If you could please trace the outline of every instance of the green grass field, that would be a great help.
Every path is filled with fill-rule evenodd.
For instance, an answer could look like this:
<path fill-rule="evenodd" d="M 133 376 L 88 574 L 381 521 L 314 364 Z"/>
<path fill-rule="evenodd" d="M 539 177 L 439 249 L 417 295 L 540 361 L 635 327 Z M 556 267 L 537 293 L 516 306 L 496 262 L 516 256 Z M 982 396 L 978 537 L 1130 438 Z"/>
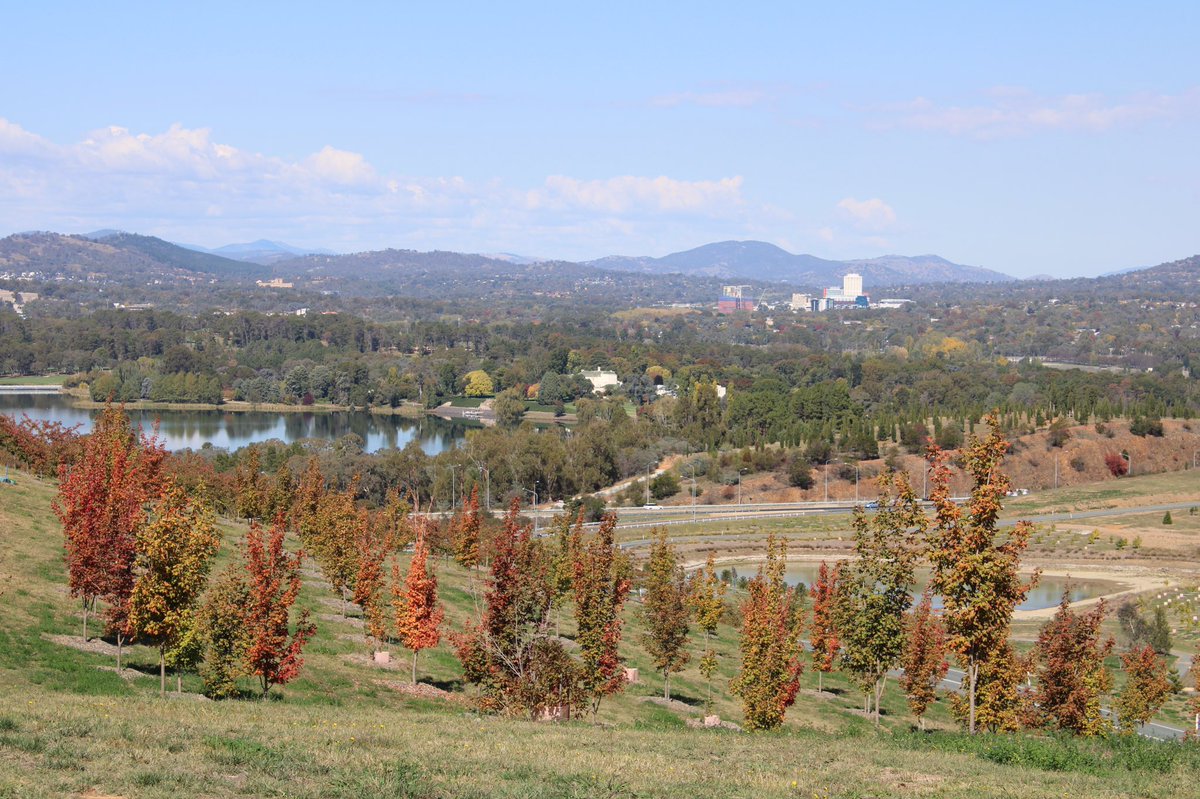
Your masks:
<path fill-rule="evenodd" d="M 0 385 L 35 385 L 39 386 L 54 385 L 62 385 L 68 377 L 67 375 L 49 375 L 45 376 L 11 377 L 0 377 Z"/>
<path fill-rule="evenodd" d="M 682 712 L 640 700 L 661 695 L 662 683 L 636 642 L 642 630 L 634 601 L 628 608 L 622 653 L 641 674 L 641 681 L 602 705 L 597 718 L 550 724 L 478 714 L 466 703 L 410 698 L 383 683 L 407 681 L 407 658 L 398 650 L 399 671 L 366 664 L 367 647 L 355 618 L 341 619 L 333 596 L 315 575 L 308 578 L 300 601 L 318 615 L 319 632 L 306 651 L 302 678 L 276 692 L 270 701 L 201 701 L 197 676 L 184 675 L 182 697 L 159 698 L 155 651 L 133 646 L 124 678 L 110 669 L 112 657 L 69 648 L 44 636 L 79 636 L 78 604 L 66 594 L 61 532 L 49 508 L 55 487 L 19 472 L 16 486 L 0 486 L 0 664 L 0 799 L 17 799 L 89 795 L 117 797 L 628 797 L 1043 797 L 1194 796 L 1200 749 L 1131 740 L 1080 741 L 1032 735 L 970 739 L 952 730 L 943 701 L 931 711 L 932 733 L 914 733 L 902 696 L 891 687 L 884 699 L 884 725 L 878 730 L 854 712 L 862 698 L 836 673 L 824 681 L 832 691 L 816 696 L 811 674 L 782 731 L 764 734 L 688 729 L 685 718 L 699 716 L 705 684 L 694 664 L 672 679 L 673 694 L 685 703 Z M 458 629 L 474 611 L 472 587 L 480 577 L 437 561 L 449 629 Z M 740 709 L 725 689 L 736 667 L 736 631 L 726 623 L 720 629 L 721 673 L 716 681 L 715 709 L 723 718 L 740 722 Z M 460 670 L 445 642 L 420 658 L 421 680 L 461 693 Z M 226 522 L 224 559 L 243 528 Z"/>

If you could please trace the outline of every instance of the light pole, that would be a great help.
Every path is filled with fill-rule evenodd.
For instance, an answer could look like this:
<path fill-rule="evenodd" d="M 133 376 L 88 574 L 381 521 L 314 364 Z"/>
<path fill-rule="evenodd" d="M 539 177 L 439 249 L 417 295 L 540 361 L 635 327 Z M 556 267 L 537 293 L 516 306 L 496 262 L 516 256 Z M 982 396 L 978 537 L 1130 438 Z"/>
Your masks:
<path fill-rule="evenodd" d="M 453 510 L 455 506 L 456 480 L 456 469 L 461 467 L 458 465 L 449 465 L 447 468 L 451 469 L 452 480 L 452 484 L 450 498 L 450 505 L 449 510 Z"/>
<path fill-rule="evenodd" d="M 857 505 L 859 502 L 859 491 L 860 471 L 860 467 L 856 462 L 855 469 L 856 474 L 855 483 L 855 504 Z"/>
<path fill-rule="evenodd" d="M 538 500 L 538 495 L 536 489 L 537 481 L 535 481 L 535 490 L 523 489 L 524 492 L 532 495 L 534 503 L 532 509 L 532 513 L 534 520 L 534 535 L 537 536 L 538 530 L 538 516 L 537 507 L 539 503 Z"/>
<path fill-rule="evenodd" d="M 742 476 L 744 472 L 744 468 L 739 468 L 738 483 L 738 505 L 740 510 L 742 503 Z"/>
<path fill-rule="evenodd" d="M 696 491 L 695 468 L 695 463 L 688 463 L 691 471 L 691 483 L 692 481 L 691 492 L 692 520 L 695 521 L 696 517 Z"/>
<path fill-rule="evenodd" d="M 829 464 L 827 461 L 824 465 L 824 503 L 828 504 L 829 471 Z"/>

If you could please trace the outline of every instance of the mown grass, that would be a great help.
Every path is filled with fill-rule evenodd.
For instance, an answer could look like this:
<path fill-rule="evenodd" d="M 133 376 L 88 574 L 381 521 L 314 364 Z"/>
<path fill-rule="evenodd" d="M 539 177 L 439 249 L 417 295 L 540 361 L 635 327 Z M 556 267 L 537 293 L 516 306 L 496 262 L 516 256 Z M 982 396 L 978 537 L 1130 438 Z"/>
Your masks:
<path fill-rule="evenodd" d="M 66 375 L 42 375 L 44 376 L 6 377 L 0 377 L 0 385 L 35 385 L 39 386 L 54 385 L 61 385 L 70 377 Z"/>
<path fill-rule="evenodd" d="M 17 486 L 0 488 L 0 573 L 13 575 L 0 602 L 0 799 L 72 796 L 90 791 L 119 797 L 237 796 L 337 797 L 704 797 L 1029 796 L 1194 796 L 1195 758 L 1180 747 L 1113 741 L 1084 742 L 1027 736 L 969 739 L 953 731 L 943 701 L 929 714 L 934 733 L 914 734 L 903 698 L 892 686 L 883 699 L 884 723 L 880 730 L 853 712 L 862 699 L 839 674 L 826 677 L 827 693 L 815 696 L 810 675 L 783 729 L 770 735 L 688 729 L 684 719 L 701 715 L 706 686 L 694 663 L 672 679 L 673 695 L 693 709 L 684 713 L 640 700 L 661 694 L 662 684 L 637 642 L 643 629 L 633 601 L 626 616 L 624 655 L 641 673 L 641 682 L 602 705 L 599 716 L 556 725 L 482 715 L 463 705 L 407 698 L 377 681 L 407 681 L 405 652 L 395 651 L 402 668 L 388 672 L 348 658 L 368 653 L 359 629 L 325 601 L 333 596 L 314 578 L 308 579 L 300 602 L 322 616 L 301 679 L 275 692 L 271 701 L 206 702 L 198 700 L 199 678 L 185 675 L 183 698 L 159 698 L 154 677 L 123 678 L 108 670 L 112 658 L 64 647 L 41 638 L 43 634 L 78 634 L 77 604 L 66 595 L 58 524 L 48 512 L 54 486 L 21 474 Z M 474 613 L 480 577 L 437 560 L 450 630 Z M 715 709 L 724 718 L 740 721 L 740 708 L 725 690 L 737 664 L 735 630 L 723 623 L 716 645 L 723 659 L 715 687 Z M 462 672 L 445 643 L 420 657 L 421 679 L 458 691 Z M 154 671 L 155 652 L 132 646 L 127 656 L 134 673 Z M 224 560 L 243 528 L 226 522 Z"/>

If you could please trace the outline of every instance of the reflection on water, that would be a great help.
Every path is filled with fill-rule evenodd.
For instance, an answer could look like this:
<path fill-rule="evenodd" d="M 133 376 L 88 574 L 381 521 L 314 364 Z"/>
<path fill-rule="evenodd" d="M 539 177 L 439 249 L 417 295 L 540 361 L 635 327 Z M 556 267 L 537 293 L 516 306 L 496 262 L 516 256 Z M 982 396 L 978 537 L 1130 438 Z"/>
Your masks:
<path fill-rule="evenodd" d="M 1069 584 L 1071 601 L 1075 602 L 1099 596 L 1111 590 L 1111 584 L 1078 579 L 1043 575 L 1037 587 L 1030 591 L 1025 602 L 1018 606 L 1017 610 L 1035 610 L 1058 606 L 1063 593 Z M 809 587 L 818 579 L 819 563 L 813 562 L 788 563 L 784 580 L 790 585 L 801 583 Z M 746 562 L 720 567 L 736 569 L 739 576 L 752 577 L 757 573 L 759 564 Z M 928 570 L 918 570 L 916 596 L 922 593 L 930 577 Z M 934 608 L 940 607 L 940 598 L 935 595 L 933 599 Z M 831 570 L 833 566 L 832 560 L 828 562 Z"/>
<path fill-rule="evenodd" d="M 391 447 L 400 448 L 415 440 L 427 454 L 435 455 L 463 440 L 470 425 L 428 416 L 417 419 L 360 412 L 281 413 L 273 412 L 228 412 L 219 410 L 151 411 L 129 410 L 132 421 L 148 430 L 158 421 L 160 436 L 168 449 L 200 448 L 207 443 L 232 450 L 253 443 L 274 439 L 290 442 L 305 438 L 334 440 L 350 433 L 356 434 L 366 442 L 366 452 Z M 100 411 L 72 407 L 70 397 L 52 394 L 0 394 L 0 412 L 20 418 L 23 413 L 37 420 L 57 421 L 69 426 L 81 425 L 81 433 L 90 430 L 92 420 Z"/>

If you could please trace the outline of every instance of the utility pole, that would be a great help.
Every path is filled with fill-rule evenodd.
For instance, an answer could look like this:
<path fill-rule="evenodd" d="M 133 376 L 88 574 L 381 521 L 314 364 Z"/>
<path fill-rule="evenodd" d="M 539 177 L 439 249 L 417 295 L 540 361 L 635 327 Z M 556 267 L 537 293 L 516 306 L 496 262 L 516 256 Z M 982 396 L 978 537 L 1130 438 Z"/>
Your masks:
<path fill-rule="evenodd" d="M 824 466 L 824 501 L 827 505 L 829 499 L 828 495 L 829 479 L 829 463 L 827 462 Z"/>
<path fill-rule="evenodd" d="M 857 505 L 859 502 L 859 488 L 860 472 L 860 468 L 858 464 L 856 464 L 855 467 L 856 476 L 855 481 L 855 504 Z"/>
<path fill-rule="evenodd" d="M 650 505 L 650 497 L 651 467 L 647 465 L 647 477 L 645 491 L 645 503 L 643 504 Z"/>
<path fill-rule="evenodd" d="M 1054 488 L 1057 489 L 1059 484 L 1059 457 L 1056 455 L 1054 459 Z"/>
<path fill-rule="evenodd" d="M 696 519 L 696 491 L 695 468 L 695 464 L 690 462 L 692 488 L 691 486 L 691 495 L 692 517 L 693 523 Z"/>

